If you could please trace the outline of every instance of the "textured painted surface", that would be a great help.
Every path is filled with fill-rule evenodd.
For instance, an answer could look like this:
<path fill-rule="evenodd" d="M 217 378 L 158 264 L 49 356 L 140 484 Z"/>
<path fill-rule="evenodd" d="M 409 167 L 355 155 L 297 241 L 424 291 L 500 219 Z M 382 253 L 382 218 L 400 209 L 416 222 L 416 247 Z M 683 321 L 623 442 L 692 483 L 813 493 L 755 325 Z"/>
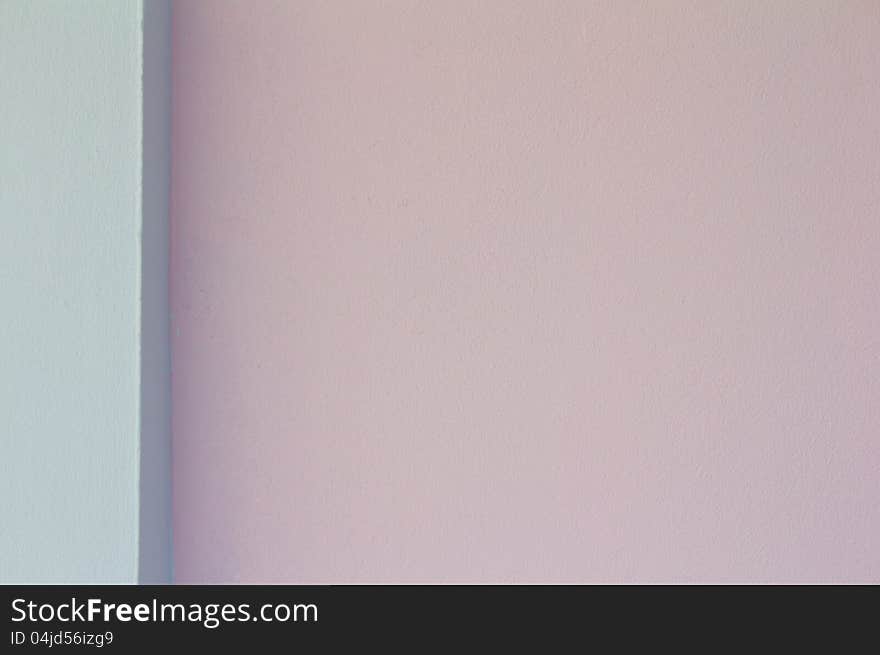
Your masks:
<path fill-rule="evenodd" d="M 176 572 L 179 581 L 880 581 L 880 184 L 880 7 L 874 2 L 325 2 L 181 2 L 175 8 L 172 262 Z"/>
<path fill-rule="evenodd" d="M 171 4 L 169 0 L 145 0 L 143 4 L 142 73 L 142 195 L 141 273 L 140 394 L 139 555 L 138 580 L 144 584 L 170 582 L 172 575 L 171 387 L 169 276 L 169 211 L 171 172 Z"/>
<path fill-rule="evenodd" d="M 142 195 L 142 3 L 131 1 L 30 2 L 0 1 L 0 344 L 0 582 L 135 582 L 139 575 L 139 472 L 141 409 L 152 414 L 151 438 L 167 438 L 167 406 L 141 404 L 141 255 L 165 257 L 166 246 L 140 234 L 155 232 L 150 222 L 168 218 Z M 152 499 L 151 529 L 164 532 L 168 542 L 167 509 Z M 167 357 L 167 340 L 143 344 L 151 357 Z M 168 545 L 163 556 L 151 551 L 165 571 L 151 570 L 150 579 L 168 577 Z M 148 175 L 169 167 L 155 156 L 143 164 Z M 167 378 L 156 364 L 150 373 L 167 388 Z M 150 321 L 145 318 L 145 333 L 157 334 Z M 149 305 L 168 316 L 160 301 Z"/>

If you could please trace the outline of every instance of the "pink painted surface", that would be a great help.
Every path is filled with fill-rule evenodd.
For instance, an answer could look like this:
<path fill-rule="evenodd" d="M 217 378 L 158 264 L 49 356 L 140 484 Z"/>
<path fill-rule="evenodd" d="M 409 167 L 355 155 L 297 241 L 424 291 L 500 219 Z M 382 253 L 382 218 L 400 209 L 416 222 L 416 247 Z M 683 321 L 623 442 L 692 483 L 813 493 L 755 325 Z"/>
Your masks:
<path fill-rule="evenodd" d="M 669 2 L 640 6 L 617 2 L 179 2 L 174 19 L 173 297 L 175 558 L 179 582 L 538 581 L 880 581 L 880 6 L 875 2 Z"/>

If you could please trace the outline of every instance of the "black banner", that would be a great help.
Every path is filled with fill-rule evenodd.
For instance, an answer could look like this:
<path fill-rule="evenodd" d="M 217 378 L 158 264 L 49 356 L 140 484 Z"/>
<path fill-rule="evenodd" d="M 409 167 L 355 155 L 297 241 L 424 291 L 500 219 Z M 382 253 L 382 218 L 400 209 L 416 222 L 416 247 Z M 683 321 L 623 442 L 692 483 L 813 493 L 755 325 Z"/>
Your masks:
<path fill-rule="evenodd" d="M 420 586 L 1 586 L 6 628 L 2 652 L 22 652 L 35 649 L 124 650 L 154 647 L 244 648 L 269 645 L 342 647 L 365 639 L 374 644 L 399 640 L 404 635 L 416 635 L 420 647 L 435 641 L 463 644 L 474 635 L 517 641 L 563 635 L 573 639 L 612 638 L 616 646 L 636 645 L 648 635 L 668 637 L 676 632 L 717 626 L 718 634 L 742 643 L 744 636 L 814 625 L 811 618 L 826 622 L 843 598 L 860 600 L 859 606 L 873 615 L 877 588 L 731 587 Z"/>

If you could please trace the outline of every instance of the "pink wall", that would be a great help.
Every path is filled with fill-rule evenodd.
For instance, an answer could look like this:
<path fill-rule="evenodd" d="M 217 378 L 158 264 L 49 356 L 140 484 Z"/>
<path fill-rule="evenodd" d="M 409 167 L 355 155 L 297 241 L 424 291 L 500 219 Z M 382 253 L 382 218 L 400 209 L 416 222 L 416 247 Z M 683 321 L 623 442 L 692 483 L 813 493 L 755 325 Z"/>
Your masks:
<path fill-rule="evenodd" d="M 176 575 L 180 582 L 539 581 L 880 581 L 880 6 L 875 2 L 476 2 L 207 2 L 178 0 L 174 22 L 173 294 L 175 534 Z"/>

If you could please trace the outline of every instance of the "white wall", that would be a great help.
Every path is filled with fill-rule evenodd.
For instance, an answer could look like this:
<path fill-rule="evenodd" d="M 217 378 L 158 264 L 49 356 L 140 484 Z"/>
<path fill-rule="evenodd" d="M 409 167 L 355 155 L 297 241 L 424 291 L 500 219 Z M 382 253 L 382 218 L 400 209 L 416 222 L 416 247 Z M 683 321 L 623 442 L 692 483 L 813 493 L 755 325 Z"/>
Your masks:
<path fill-rule="evenodd" d="M 0 2 L 0 499 L 0 582 L 135 582 L 138 578 L 161 579 L 168 576 L 167 490 L 144 488 L 146 513 L 141 511 L 140 482 L 158 483 L 167 467 L 167 394 L 142 389 L 141 380 L 167 387 L 168 360 L 163 275 L 165 205 L 167 194 L 167 128 L 163 128 L 163 105 L 143 102 L 144 46 L 168 20 L 164 1 L 149 10 L 143 31 L 144 3 L 132 0 L 60 2 L 18 0 Z M 146 81 L 161 90 L 165 75 L 161 58 L 151 68 Z M 151 566 L 140 566 L 140 533 L 150 534 Z M 144 308 L 155 314 L 142 316 L 142 264 L 151 281 L 143 285 Z M 152 364 L 141 369 L 141 348 Z M 153 198 L 144 197 L 145 179 Z M 141 450 L 142 424 L 147 447 Z M 153 145 L 142 149 L 145 136 Z"/>

